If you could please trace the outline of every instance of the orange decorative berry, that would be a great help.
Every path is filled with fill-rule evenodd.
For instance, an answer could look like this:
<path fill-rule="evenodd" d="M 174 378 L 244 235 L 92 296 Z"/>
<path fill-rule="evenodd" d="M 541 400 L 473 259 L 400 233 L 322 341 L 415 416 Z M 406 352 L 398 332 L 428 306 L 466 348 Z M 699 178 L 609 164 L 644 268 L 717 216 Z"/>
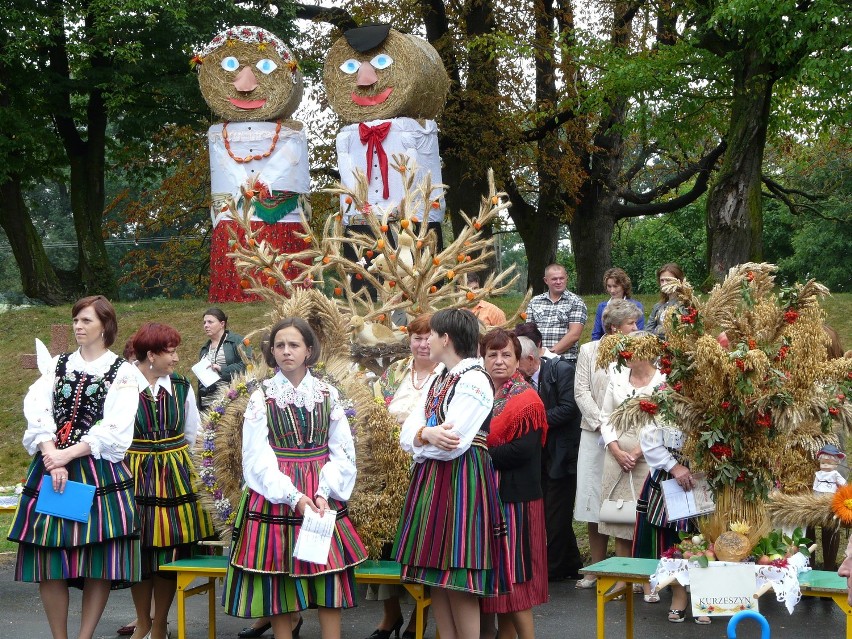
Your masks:
<path fill-rule="evenodd" d="M 344 200 L 346 204 L 352 204 L 353 201 L 351 197 L 350 196 L 346 196 Z"/>
<path fill-rule="evenodd" d="M 254 247 L 256 246 L 256 242 L 253 238 L 249 238 L 247 241 L 248 246 L 250 247 Z"/>
<path fill-rule="evenodd" d="M 430 287 L 429 292 L 433 294 L 437 292 L 437 286 L 433 285 L 431 286 Z"/>
<path fill-rule="evenodd" d="M 492 204 L 493 205 L 497 205 L 499 202 L 499 198 L 496 196 L 492 196 L 491 200 Z"/>
<path fill-rule="evenodd" d="M 341 214 L 337 214 L 335 217 L 336 217 L 336 221 L 341 222 L 342 220 L 342 216 Z"/>
<path fill-rule="evenodd" d="M 474 221 L 473 225 L 476 230 L 481 230 L 481 223 L 478 221 Z"/>
<path fill-rule="evenodd" d="M 447 276 L 450 280 L 454 279 L 455 275 L 455 271 L 451 269 L 447 272 Z"/>
<path fill-rule="evenodd" d="M 381 314 L 377 317 L 378 321 L 382 322 L 385 321 L 386 317 L 385 314 Z"/>
<path fill-rule="evenodd" d="M 388 281 L 389 288 L 393 288 L 396 286 L 396 282 L 392 280 Z"/>
<path fill-rule="evenodd" d="M 418 240 L 416 244 L 417 248 L 420 249 L 421 249 L 423 245 L 423 241 L 419 240 Z"/>
<path fill-rule="evenodd" d="M 440 208 L 440 203 L 437 201 L 433 201 L 431 204 L 431 205 L 433 209 L 437 209 Z"/>
<path fill-rule="evenodd" d="M 283 263 L 283 267 L 285 270 L 290 268 L 291 264 L 292 263 L 288 260 Z"/>
<path fill-rule="evenodd" d="M 417 216 L 412 216 L 411 221 L 416 224 L 417 223 L 419 222 L 419 218 L 415 217 Z"/>
<path fill-rule="evenodd" d="M 251 343 L 249 338 L 244 338 L 243 341 L 243 345 L 248 347 L 250 344 Z"/>
<path fill-rule="evenodd" d="M 384 224 L 380 226 L 381 231 L 385 233 L 389 230 L 389 229 L 388 225 Z"/>
<path fill-rule="evenodd" d="M 471 256 L 467 255 L 466 257 L 465 255 L 465 262 L 470 262 L 472 260 Z"/>
<path fill-rule="evenodd" d="M 409 220 L 407 219 L 404 219 L 400 220 L 400 227 L 404 229 L 408 228 L 409 224 Z"/>
<path fill-rule="evenodd" d="M 338 296 L 341 296 L 342 294 L 342 288 L 340 287 L 335 287 L 334 290 L 334 294 Z"/>
<path fill-rule="evenodd" d="M 471 301 L 477 296 L 472 291 L 468 291 L 466 294 L 466 298 L 470 301 Z"/>
<path fill-rule="evenodd" d="M 468 241 L 465 241 L 464 244 L 464 246 L 468 247 L 472 245 L 472 242 Z"/>
<path fill-rule="evenodd" d="M 363 278 L 362 274 L 356 272 L 355 277 L 358 280 L 362 280 Z"/>
<path fill-rule="evenodd" d="M 391 253 L 393 254 L 390 254 L 390 258 L 393 262 L 394 261 L 397 259 L 397 255 L 395 253 Z"/>
<path fill-rule="evenodd" d="M 465 260 L 465 256 L 464 254 L 461 254 L 457 255 L 457 261 L 461 263 L 462 262 Z"/>
<path fill-rule="evenodd" d="M 374 251 L 370 250 L 367 250 L 365 253 L 367 258 L 371 258 L 375 255 Z"/>
<path fill-rule="evenodd" d="M 330 263 L 331 259 L 330 257 L 326 255 L 322 259 L 323 264 L 327 264 L 326 265 Z"/>
<path fill-rule="evenodd" d="M 400 326 L 399 329 L 402 333 L 407 333 L 407 330 L 408 332 L 407 326 Z"/>
<path fill-rule="evenodd" d="M 248 279 L 244 278 L 240 280 L 240 286 L 242 289 L 246 289 L 250 287 L 251 283 Z"/>
<path fill-rule="evenodd" d="M 245 194 L 248 198 L 253 198 L 255 195 L 255 191 L 250 189 L 246 191 Z"/>
<path fill-rule="evenodd" d="M 521 312 L 519 316 L 521 319 L 526 320 L 527 318 L 527 313 L 525 312 Z"/>
<path fill-rule="evenodd" d="M 277 281 L 275 277 L 269 276 L 267 279 L 267 283 L 269 286 L 273 286 L 275 285 Z"/>
<path fill-rule="evenodd" d="M 383 239 L 379 239 L 377 242 L 377 247 L 380 251 L 381 250 L 384 248 L 385 243 Z"/>
<path fill-rule="evenodd" d="M 405 173 L 407 169 L 408 168 L 404 165 L 400 165 L 399 168 L 400 173 Z"/>
<path fill-rule="evenodd" d="M 438 264 L 439 266 L 440 262 L 439 258 L 435 257 L 433 259 L 433 264 L 437 266 Z"/>

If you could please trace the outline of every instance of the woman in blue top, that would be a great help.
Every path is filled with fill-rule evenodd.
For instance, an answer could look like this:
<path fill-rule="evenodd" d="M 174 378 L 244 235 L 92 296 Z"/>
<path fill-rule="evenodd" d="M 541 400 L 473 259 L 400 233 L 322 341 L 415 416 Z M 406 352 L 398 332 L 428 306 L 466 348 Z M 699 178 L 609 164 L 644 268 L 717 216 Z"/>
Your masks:
<path fill-rule="evenodd" d="M 611 268 L 604 272 L 603 282 L 608 294 L 609 294 L 611 299 L 600 303 L 597 308 L 592 334 L 592 340 L 600 340 L 606 333 L 602 321 L 603 312 L 609 301 L 616 299 L 627 299 L 636 305 L 642 313 L 637 322 L 638 331 L 644 329 L 644 309 L 642 303 L 632 297 L 632 286 L 631 279 L 625 271 L 619 268 Z"/>

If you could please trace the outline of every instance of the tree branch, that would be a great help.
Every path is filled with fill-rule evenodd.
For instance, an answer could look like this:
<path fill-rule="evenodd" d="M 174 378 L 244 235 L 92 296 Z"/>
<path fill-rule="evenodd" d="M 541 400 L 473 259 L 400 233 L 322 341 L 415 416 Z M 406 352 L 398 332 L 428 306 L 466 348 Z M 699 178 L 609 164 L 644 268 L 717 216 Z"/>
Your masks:
<path fill-rule="evenodd" d="M 770 178 L 766 176 L 762 176 L 762 181 L 770 191 L 762 191 L 762 196 L 770 199 L 774 199 L 780 201 L 787 207 L 791 214 L 798 216 L 805 214 L 810 214 L 823 220 L 843 223 L 847 223 L 850 221 L 841 217 L 830 215 L 825 213 L 812 203 L 826 199 L 826 195 L 819 194 L 819 195 L 812 194 L 796 189 L 785 187 Z M 805 198 L 809 202 L 796 202 L 791 195 L 798 195 Z"/>
<path fill-rule="evenodd" d="M 558 112 L 554 117 L 548 117 L 539 127 L 525 131 L 521 136 L 523 141 L 529 142 L 538 141 L 544 138 L 550 132 L 558 128 L 563 124 L 573 119 L 576 115 L 573 107 L 570 107 L 564 111 Z"/>
<path fill-rule="evenodd" d="M 827 199 L 827 195 L 823 194 L 815 194 L 809 193 L 796 189 L 783 186 L 768 176 L 762 175 L 761 178 L 762 182 L 769 188 L 772 193 L 781 193 L 789 195 L 798 195 L 803 197 L 812 202 L 815 202 Z"/>
<path fill-rule="evenodd" d="M 689 165 L 682 171 L 672 176 L 656 187 L 643 193 L 637 193 L 631 190 L 619 190 L 618 197 L 632 204 L 644 205 L 648 204 L 678 187 L 698 173 L 705 173 L 709 175 L 710 171 L 726 149 L 726 143 L 723 139 L 715 148 L 697 162 Z"/>
<path fill-rule="evenodd" d="M 692 171 L 692 175 L 697 175 L 695 182 L 690 190 L 686 193 L 670 200 L 663 202 L 652 202 L 636 205 L 629 205 L 617 202 L 612 208 L 616 219 L 672 212 L 692 203 L 706 191 L 712 171 L 719 157 L 723 154 L 727 144 L 723 139 L 718 146 L 704 157 L 698 164 L 698 169 Z"/>
<path fill-rule="evenodd" d="M 360 26 L 349 13 L 343 9 L 338 7 L 325 7 L 295 3 L 295 17 L 302 19 L 328 23 L 343 31 Z"/>

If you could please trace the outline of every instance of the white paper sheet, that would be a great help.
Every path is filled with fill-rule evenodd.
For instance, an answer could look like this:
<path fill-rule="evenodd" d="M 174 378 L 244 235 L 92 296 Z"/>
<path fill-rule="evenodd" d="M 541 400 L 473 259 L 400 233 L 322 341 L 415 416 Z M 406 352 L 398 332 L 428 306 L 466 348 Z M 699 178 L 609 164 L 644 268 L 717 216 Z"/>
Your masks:
<path fill-rule="evenodd" d="M 715 506 L 710 488 L 703 473 L 693 473 L 694 487 L 692 491 L 686 491 L 678 484 L 676 479 L 667 480 L 660 483 L 662 489 L 665 502 L 668 520 L 673 521 L 705 514 L 715 511 Z"/>
<path fill-rule="evenodd" d="M 203 358 L 190 368 L 203 386 L 208 387 L 220 382 L 220 377 L 218 373 L 212 369 L 211 363 L 207 358 Z"/>
<path fill-rule="evenodd" d="M 310 509 L 306 509 L 303 522 L 295 544 L 293 556 L 297 559 L 320 565 L 327 565 L 331 540 L 335 527 L 337 512 L 333 510 L 327 510 L 322 517 Z"/>

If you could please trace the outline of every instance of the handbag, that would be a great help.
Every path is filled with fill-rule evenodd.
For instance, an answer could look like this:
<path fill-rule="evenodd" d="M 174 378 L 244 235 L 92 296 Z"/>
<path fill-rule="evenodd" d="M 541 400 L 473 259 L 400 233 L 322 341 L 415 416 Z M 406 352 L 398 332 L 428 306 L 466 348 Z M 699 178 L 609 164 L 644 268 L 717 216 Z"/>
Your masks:
<path fill-rule="evenodd" d="M 621 477 L 614 484 L 607 498 L 602 501 L 599 516 L 599 522 L 615 524 L 634 524 L 636 517 L 636 511 L 637 501 L 633 482 L 632 471 L 630 472 L 630 487 L 632 496 L 632 500 L 618 499 L 612 499 L 612 494 L 620 481 Z"/>

